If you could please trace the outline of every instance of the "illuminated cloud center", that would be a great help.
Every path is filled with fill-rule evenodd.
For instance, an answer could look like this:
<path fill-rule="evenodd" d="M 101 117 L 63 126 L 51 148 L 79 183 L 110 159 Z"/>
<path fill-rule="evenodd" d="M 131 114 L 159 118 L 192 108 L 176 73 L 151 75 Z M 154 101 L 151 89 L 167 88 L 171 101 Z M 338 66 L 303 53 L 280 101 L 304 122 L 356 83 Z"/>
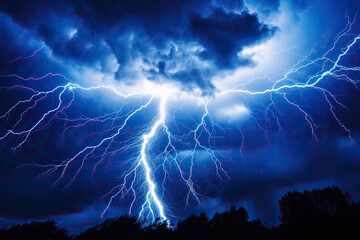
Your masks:
<path fill-rule="evenodd" d="M 224 120 L 232 121 L 239 120 L 249 115 L 250 113 L 249 109 L 247 108 L 243 105 L 236 104 L 232 106 L 224 106 L 224 107 L 219 109 L 216 113 L 218 116 Z"/>

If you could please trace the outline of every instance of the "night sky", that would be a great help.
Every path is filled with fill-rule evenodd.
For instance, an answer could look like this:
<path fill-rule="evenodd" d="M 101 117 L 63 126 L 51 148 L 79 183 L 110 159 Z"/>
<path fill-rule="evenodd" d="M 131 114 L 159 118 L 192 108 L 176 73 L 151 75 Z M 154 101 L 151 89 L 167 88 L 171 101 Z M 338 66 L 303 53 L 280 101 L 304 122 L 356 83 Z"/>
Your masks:
<path fill-rule="evenodd" d="M 355 0 L 214 0 L 210 1 L 190 0 L 88 0 L 80 1 L 2 0 L 0 7 L 0 226 L 33 220 L 52 219 L 75 232 L 114 216 L 125 214 L 137 215 L 150 221 L 158 217 L 174 223 L 190 214 L 204 212 L 210 216 L 217 211 L 226 211 L 231 205 L 244 206 L 252 219 L 261 218 L 270 226 L 278 224 L 278 200 L 286 191 L 319 188 L 335 184 L 349 191 L 356 200 L 360 200 L 360 18 L 360 2 Z"/>

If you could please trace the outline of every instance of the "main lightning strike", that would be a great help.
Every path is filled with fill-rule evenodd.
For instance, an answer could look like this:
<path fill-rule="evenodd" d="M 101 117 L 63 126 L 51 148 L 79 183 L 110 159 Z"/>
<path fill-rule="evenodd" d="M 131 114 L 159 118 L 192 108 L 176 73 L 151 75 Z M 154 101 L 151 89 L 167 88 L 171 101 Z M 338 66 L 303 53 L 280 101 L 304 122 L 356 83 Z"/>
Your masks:
<path fill-rule="evenodd" d="M 154 137 L 160 126 L 164 124 L 166 113 L 165 107 L 166 99 L 162 98 L 160 105 L 160 116 L 159 118 L 152 127 L 149 133 L 143 135 L 143 140 L 140 153 L 141 155 L 140 161 L 144 168 L 145 168 L 146 180 L 147 181 L 149 190 L 146 196 L 146 200 L 141 209 L 139 216 L 140 217 L 142 216 L 145 206 L 147 205 L 154 219 L 154 214 L 151 205 L 151 199 L 153 200 L 159 212 L 160 217 L 164 220 L 168 219 L 164 214 L 164 210 L 162 204 L 159 199 L 156 192 L 156 186 L 152 179 L 151 169 L 147 159 L 146 150 L 150 140 Z"/>
<path fill-rule="evenodd" d="M 134 168 L 128 173 L 127 173 L 123 179 L 123 184 L 117 186 L 110 191 L 107 195 L 111 194 L 114 190 L 118 189 L 115 193 L 111 195 L 110 199 L 104 210 L 102 211 L 101 216 L 103 216 L 109 208 L 114 198 L 118 196 L 121 192 L 123 198 L 130 190 L 133 194 L 133 199 L 131 204 L 129 208 L 129 215 L 131 215 L 132 208 L 134 203 L 136 199 L 136 192 L 134 186 L 139 166 L 143 166 L 145 172 L 145 176 L 148 187 L 148 191 L 146 195 L 146 199 L 142 206 L 139 215 L 140 219 L 144 213 L 146 207 L 154 220 L 155 216 L 152 204 L 153 202 L 162 220 L 167 220 L 167 217 L 165 216 L 164 209 L 163 205 L 157 194 L 156 185 L 152 179 L 152 171 L 148 159 L 149 158 L 146 153 L 148 146 L 152 138 L 154 137 L 160 126 L 165 126 L 166 108 L 166 98 L 162 98 L 160 103 L 159 112 L 159 117 L 157 121 L 153 124 L 149 133 L 142 135 L 142 141 L 141 146 L 140 155 Z M 126 189 L 127 179 L 131 177 L 133 173 L 133 178 L 129 189 Z"/>
<path fill-rule="evenodd" d="M 190 167 L 185 171 L 179 160 L 179 153 L 174 142 L 178 138 L 171 133 L 167 123 L 167 110 L 168 96 L 157 95 L 155 91 L 124 94 L 120 92 L 113 86 L 102 85 L 89 87 L 84 87 L 72 82 L 62 74 L 54 73 L 48 73 L 43 76 L 26 78 L 16 74 L 1 75 L 0 78 L 14 78 L 25 82 L 40 81 L 50 77 L 61 77 L 66 80 L 67 84 L 57 86 L 50 90 L 40 91 L 24 85 L 17 85 L 0 88 L 10 90 L 19 88 L 31 92 L 30 96 L 24 100 L 20 100 L 10 107 L 0 116 L 0 120 L 9 119 L 17 110 L 21 112 L 15 123 L 0 136 L 0 141 L 4 141 L 12 136 L 18 137 L 19 141 L 12 149 L 18 151 L 31 139 L 31 135 L 49 125 L 52 120 L 56 119 L 65 122 L 63 136 L 69 131 L 83 127 L 90 123 L 109 123 L 103 137 L 99 137 L 95 143 L 89 144 L 71 156 L 57 164 L 25 164 L 29 166 L 35 166 L 45 169 L 40 176 L 60 173 L 53 186 L 65 180 L 65 175 L 72 174 L 65 187 L 70 186 L 77 178 L 87 162 L 95 153 L 99 153 L 98 161 L 94 165 L 91 177 L 96 176 L 96 170 L 110 155 L 114 156 L 121 151 L 136 150 L 137 154 L 126 161 L 131 166 L 124 171 L 121 177 L 122 183 L 115 186 L 102 198 L 110 198 L 101 213 L 102 217 L 106 214 L 117 197 L 122 199 L 128 196 L 132 197 L 129 209 L 130 216 L 139 199 L 143 199 L 138 215 L 139 218 L 150 218 L 154 221 L 158 216 L 164 221 L 169 221 L 167 215 L 168 209 L 163 202 L 166 180 L 169 173 L 165 165 L 172 162 L 188 190 L 186 198 L 187 205 L 191 196 L 200 204 L 203 195 L 198 193 L 196 183 L 193 179 L 194 164 L 197 152 L 205 152 L 210 158 L 214 164 L 217 177 L 221 180 L 225 177 L 230 179 L 221 162 L 221 152 L 216 150 L 213 141 L 215 133 L 214 127 L 215 123 L 209 111 L 207 98 L 204 106 L 200 121 L 185 135 L 191 139 L 191 147 L 188 155 L 184 158 L 189 160 Z M 316 133 L 317 125 L 312 117 L 296 102 L 289 97 L 289 90 L 313 89 L 319 91 L 329 106 L 329 110 L 335 120 L 351 139 L 351 131 L 343 124 L 338 116 L 332 103 L 345 107 L 332 92 L 318 85 L 328 76 L 345 80 L 357 87 L 358 82 L 347 75 L 347 71 L 360 72 L 360 67 L 352 67 L 342 66 L 340 62 L 355 46 L 360 40 L 360 35 L 356 35 L 333 61 L 327 56 L 335 50 L 341 39 L 348 35 L 355 20 L 350 23 L 349 19 L 346 27 L 336 36 L 332 47 L 320 57 L 310 61 L 311 53 L 297 62 L 282 78 L 275 81 L 264 74 L 266 78 L 272 82 L 272 86 L 264 90 L 253 91 L 246 89 L 247 84 L 242 84 L 241 88 L 224 90 L 214 95 L 219 96 L 234 93 L 253 95 L 263 95 L 270 94 L 270 104 L 264 108 L 266 122 L 269 116 L 274 118 L 280 132 L 281 128 L 279 112 L 272 95 L 279 95 L 289 104 L 304 115 L 304 119 L 310 127 L 313 138 L 318 141 Z M 106 90 L 123 99 L 148 97 L 147 101 L 138 104 L 125 114 L 123 107 L 115 111 L 96 117 L 87 117 L 69 118 L 65 112 L 74 104 L 76 92 L 81 91 L 87 93 L 101 89 Z M 156 100 L 153 99 L 159 99 L 158 113 L 149 126 L 138 130 L 139 134 L 117 142 L 128 125 L 135 115 L 147 108 Z M 41 102 L 45 101 L 51 96 L 55 96 L 56 104 L 43 112 L 41 116 L 28 128 L 23 129 L 24 116 L 39 106 Z M 321 66 L 321 70 L 301 81 L 292 80 L 290 76 L 313 65 Z M 152 146 L 159 136 L 165 136 L 167 142 L 161 152 L 155 157 L 151 154 Z M 11 63 L 22 59 L 24 60 L 34 57 L 44 46 L 35 51 L 32 55 L 19 57 L 8 62 Z M 162 169 L 164 176 L 161 186 L 156 181 L 156 172 Z M 240 152 L 242 156 L 245 139 L 243 129 L 239 127 L 241 138 Z M 80 161 L 80 166 L 76 168 L 73 175 L 70 168 Z M 154 166 L 156 158 L 162 158 L 162 163 L 158 166 Z M 267 130 L 256 121 L 259 128 L 264 131 L 268 141 Z M 143 179 L 140 188 L 136 184 Z M 67 94 L 71 94 L 70 100 L 66 99 Z M 327 63 L 332 65 L 326 70 Z"/>

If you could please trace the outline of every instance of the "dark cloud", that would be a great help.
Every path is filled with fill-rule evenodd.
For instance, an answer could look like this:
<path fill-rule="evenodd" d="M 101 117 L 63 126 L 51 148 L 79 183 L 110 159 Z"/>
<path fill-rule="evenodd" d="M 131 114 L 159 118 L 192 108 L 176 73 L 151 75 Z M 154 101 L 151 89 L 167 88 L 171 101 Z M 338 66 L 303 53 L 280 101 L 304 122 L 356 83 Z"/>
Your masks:
<path fill-rule="evenodd" d="M 167 69 L 167 64 L 164 60 L 160 60 L 154 67 L 144 73 L 148 76 L 148 79 L 157 82 L 166 83 L 170 82 L 178 85 L 183 90 L 187 92 L 200 91 L 202 95 L 213 95 L 216 89 L 214 85 L 213 85 L 211 81 L 211 77 L 209 73 L 203 72 L 196 68 L 190 66 L 186 69 L 177 71 L 173 73 L 169 73 Z"/>
<path fill-rule="evenodd" d="M 309 7 L 311 3 L 311 0 L 247 0 L 246 2 L 256 9 L 257 12 L 263 16 L 268 17 L 270 17 L 275 15 L 281 11 L 287 11 L 287 13 L 291 15 L 297 20 L 299 20 L 299 15 L 297 15 Z M 284 7 L 281 9 L 279 8 Z"/>
<path fill-rule="evenodd" d="M 260 0 L 256 1 L 253 2 L 256 2 L 257 6 L 261 6 L 264 9 L 269 9 L 273 11 L 277 11 L 279 9 L 281 0 Z M 250 2 L 252 2 L 251 0 Z"/>
<path fill-rule="evenodd" d="M 257 0 L 255 1 L 251 0 L 246 1 L 249 2 L 253 4 L 259 8 L 264 10 L 275 11 L 275 12 L 279 10 L 281 4 L 287 4 L 291 7 L 293 11 L 301 11 L 305 9 L 309 6 L 311 1 L 309 0 Z"/>
<path fill-rule="evenodd" d="M 291 5 L 293 8 L 294 9 L 298 11 L 302 11 L 306 9 L 310 4 L 310 1 L 308 0 L 292 0 L 290 1 L 289 1 Z"/>
<path fill-rule="evenodd" d="M 251 63 L 251 59 L 236 56 L 244 47 L 253 45 L 273 35 L 275 28 L 260 22 L 256 14 L 251 14 L 245 11 L 237 14 L 231 11 L 241 11 L 244 7 L 243 1 L 218 1 L 210 2 L 194 0 L 174 1 L 157 0 L 153 1 L 146 0 L 98 1 L 30 1 L 17 0 L 19 1 L 1 1 L 0 6 L 0 11 L 10 16 L 17 24 L 30 31 L 48 46 L 57 57 L 71 61 L 75 64 L 85 64 L 91 67 L 99 63 L 105 72 L 109 57 L 114 56 L 119 66 L 114 75 L 115 79 L 132 83 L 138 79 L 142 71 L 142 67 L 138 65 L 140 58 L 143 65 L 153 62 L 164 62 L 163 74 L 167 73 L 165 67 L 171 68 L 173 77 L 169 74 L 162 81 L 170 80 L 179 83 L 183 89 L 190 90 L 194 88 L 200 88 L 204 94 L 210 93 L 215 89 L 209 81 L 217 72 L 213 69 L 233 68 Z M 172 51 L 174 44 L 177 45 L 178 51 L 182 56 L 181 62 L 169 54 L 167 59 L 161 58 L 165 52 Z M 192 51 L 193 44 L 201 46 L 203 50 Z M 203 62 L 211 63 L 211 67 L 204 67 Z M 148 75 L 149 79 L 155 81 L 159 78 Z M 188 72 L 188 65 L 192 65 L 193 70 Z M 188 78 L 181 80 L 180 75 Z"/>
<path fill-rule="evenodd" d="M 221 1 L 213 1 L 216 3 L 215 5 L 224 9 L 230 12 L 236 11 L 237 12 L 241 11 L 245 6 L 244 2 L 241 0 L 225 0 Z"/>
<path fill-rule="evenodd" d="M 218 8 L 213 10 L 210 16 L 204 17 L 198 14 L 189 14 L 190 26 L 190 31 L 199 41 L 205 48 L 204 52 L 202 56 L 213 59 L 221 66 L 227 67 L 232 66 L 233 61 L 235 61 L 236 55 L 242 48 L 256 43 L 272 35 L 276 29 L 260 23 L 256 15 L 244 11 L 240 14 L 232 13 L 227 13 Z"/>
<path fill-rule="evenodd" d="M 175 80 L 176 81 L 180 82 L 185 82 L 188 89 L 184 89 L 188 91 L 192 89 L 196 86 L 200 88 L 201 89 L 203 89 L 207 92 L 203 92 L 205 95 L 212 94 L 215 89 L 215 86 L 209 81 L 204 80 L 202 76 L 200 71 L 195 68 L 184 71 L 179 71 L 175 73 L 170 75 L 170 78 Z"/>

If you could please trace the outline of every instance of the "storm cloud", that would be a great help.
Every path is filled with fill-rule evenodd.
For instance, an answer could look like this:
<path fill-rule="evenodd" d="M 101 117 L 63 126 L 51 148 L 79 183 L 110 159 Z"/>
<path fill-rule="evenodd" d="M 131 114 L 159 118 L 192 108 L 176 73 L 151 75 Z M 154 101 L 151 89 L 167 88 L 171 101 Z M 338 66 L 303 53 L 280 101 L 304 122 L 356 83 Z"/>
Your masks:
<path fill-rule="evenodd" d="M 115 57 L 117 68 L 115 72 L 111 73 L 116 80 L 133 84 L 140 78 L 144 76 L 152 81 L 173 82 L 186 91 L 191 91 L 197 88 L 204 94 L 213 94 L 215 88 L 211 81 L 213 77 L 222 69 L 235 69 L 252 63 L 252 59 L 236 55 L 245 47 L 255 45 L 273 36 L 277 28 L 260 21 L 256 13 L 248 13 L 242 1 L 200 1 L 196 0 L 174 1 L 159 0 L 155 1 L 140 0 L 104 1 L 25 1 L 18 1 L 1 1 L 0 6 L 0 11 L 11 17 L 13 21 L 45 44 L 56 57 L 79 64 L 91 66 L 100 64 L 100 71 L 105 72 L 109 69 L 109 57 Z M 160 62 L 162 68 L 155 71 Z M 190 65 L 193 70 L 188 71 Z"/>
<path fill-rule="evenodd" d="M 254 205 L 254 216 L 263 218 L 271 224 L 276 223 L 276 201 L 285 191 L 298 186 L 325 186 L 333 183 L 338 184 L 360 199 L 358 188 L 359 176 L 360 97 L 357 87 L 346 79 L 329 76 L 318 85 L 331 92 L 345 108 L 335 102 L 334 98 L 316 89 L 292 89 L 272 94 L 245 94 L 218 96 L 219 83 L 227 82 L 227 87 L 265 88 L 310 52 L 315 59 L 332 47 L 333 41 L 347 23 L 346 12 L 350 16 L 360 5 L 357 1 L 263 0 L 224 0 L 220 1 L 184 0 L 85 0 L 81 1 L 59 0 L 6 0 L 0 2 L 0 114 L 6 112 L 15 102 L 29 97 L 31 93 L 26 87 L 32 87 L 37 90 L 50 89 L 71 79 L 74 83 L 87 83 L 91 86 L 105 82 L 110 78 L 113 83 L 142 88 L 142 79 L 159 85 L 166 84 L 196 96 L 196 100 L 181 99 L 167 102 L 167 128 L 175 135 L 173 142 L 177 149 L 183 169 L 190 169 L 189 152 L 193 151 L 194 130 L 202 120 L 214 135 L 211 139 L 203 130 L 200 141 L 215 147 L 230 178 L 220 171 L 222 179 L 216 174 L 216 166 L 204 149 L 196 149 L 193 176 L 195 188 L 204 196 L 202 207 L 192 198 L 188 206 L 184 206 L 188 189 L 175 166 L 170 165 L 171 180 L 167 181 L 163 200 L 179 218 L 205 210 L 209 214 L 247 201 Z M 103 196 L 119 182 L 119 177 L 138 153 L 139 139 L 158 115 L 158 100 L 156 96 L 150 106 L 136 114 L 110 148 L 106 159 L 94 173 L 93 167 L 102 151 L 90 154 L 82 171 L 68 188 L 63 188 L 81 163 L 79 157 L 59 185 L 52 185 L 58 177 L 57 173 L 42 176 L 38 167 L 25 165 L 57 163 L 72 156 L 89 144 L 95 144 L 116 130 L 114 126 L 122 126 L 124 118 L 146 99 L 146 95 L 138 99 L 123 100 L 104 91 L 87 93 L 74 90 L 74 103 L 55 117 L 50 114 L 29 138 L 20 151 L 13 151 L 12 147 L 19 138 L 12 136 L 0 142 L 0 225 L 17 220 L 53 218 L 61 219 L 64 224 L 73 223 L 76 215 L 82 219 L 74 224 L 90 225 L 99 221 L 99 213 L 109 199 Z M 25 114 L 18 127 L 24 130 L 39 119 L 47 107 L 57 103 L 58 98 L 49 94 L 45 100 Z M 0 133 L 4 134 L 16 123 L 24 107 L 18 107 L 9 115 L 0 119 Z M 154 157 L 151 162 L 160 173 L 162 143 L 168 141 L 162 129 L 151 153 L 161 157 Z M 132 200 L 130 196 L 114 203 L 108 217 L 127 213 Z M 288 81 L 306 80 L 309 75 L 333 63 L 328 62 L 290 77 Z M 359 48 L 355 49 L 340 61 L 345 66 L 359 66 Z M 94 121 L 81 125 L 83 117 L 116 116 L 116 122 Z M 42 76 L 50 72 L 63 74 L 45 78 L 39 81 L 24 81 L 14 76 L 35 77 Z M 352 30 L 340 44 L 347 44 L 360 29 L 360 25 L 355 22 Z M 315 140 L 308 120 L 312 118 L 319 141 Z M 358 71 L 347 71 L 348 76 L 354 79 L 360 79 Z M 71 90 L 64 94 L 64 105 L 71 101 Z M 205 109 L 201 101 L 207 99 L 209 116 L 204 117 Z M 243 55 L 243 50 L 261 48 L 254 53 Z M 118 151 L 125 141 L 130 147 L 123 152 Z M 80 124 L 80 128 L 71 128 L 65 134 L 63 129 Z M 155 180 L 162 183 L 163 175 L 159 174 Z M 338 47 L 331 59 L 343 49 Z M 351 131 L 352 141 L 343 125 Z M 24 89 L 13 87 L 21 84 L 25 85 Z M 254 69 L 255 79 L 248 73 Z M 325 1 L 329 8 L 321 8 Z M 78 120 L 63 121 L 67 117 Z M 304 47 L 294 48 L 304 43 Z"/>

